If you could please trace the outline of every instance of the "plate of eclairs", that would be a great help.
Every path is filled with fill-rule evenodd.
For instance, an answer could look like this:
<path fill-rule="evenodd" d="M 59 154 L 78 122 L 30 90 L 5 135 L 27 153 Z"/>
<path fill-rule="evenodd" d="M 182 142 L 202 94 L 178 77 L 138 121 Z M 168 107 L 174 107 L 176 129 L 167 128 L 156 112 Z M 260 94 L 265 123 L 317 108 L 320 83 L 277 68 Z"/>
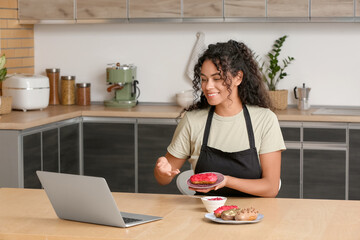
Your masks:
<path fill-rule="evenodd" d="M 203 172 L 205 173 L 200 173 L 192 175 L 187 181 L 187 185 L 192 188 L 195 189 L 206 189 L 214 187 L 220 184 L 224 179 L 224 175 L 220 174 L 222 173 L 212 172 Z"/>
<path fill-rule="evenodd" d="M 213 213 L 209 213 L 205 214 L 205 218 L 218 223 L 233 224 L 237 224 L 256 223 L 261 221 L 261 220 L 265 217 L 252 207 L 248 208 L 239 208 L 238 206 L 234 205 L 224 205 L 224 206 L 217 208 Z"/>

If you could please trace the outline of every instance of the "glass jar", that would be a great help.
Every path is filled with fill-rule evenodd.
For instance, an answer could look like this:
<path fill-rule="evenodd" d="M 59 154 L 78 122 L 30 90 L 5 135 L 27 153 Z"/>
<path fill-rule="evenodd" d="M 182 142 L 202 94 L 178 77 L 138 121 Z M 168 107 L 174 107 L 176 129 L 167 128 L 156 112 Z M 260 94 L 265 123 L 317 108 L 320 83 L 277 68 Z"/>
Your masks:
<path fill-rule="evenodd" d="M 60 69 L 56 68 L 49 68 L 51 69 L 46 69 L 46 73 L 48 78 L 49 78 L 49 84 L 50 88 L 49 95 L 49 105 L 56 105 L 60 104 L 59 97 L 59 85 L 60 73 Z"/>
<path fill-rule="evenodd" d="M 61 76 L 61 96 L 62 102 L 61 100 L 62 105 L 71 105 L 75 104 L 75 76 Z"/>
<path fill-rule="evenodd" d="M 77 85 L 76 83 L 77 91 L 77 95 L 76 93 L 77 101 L 77 105 L 84 106 L 90 105 L 91 98 L 90 95 L 90 90 L 91 84 L 89 83 L 78 83 Z"/>

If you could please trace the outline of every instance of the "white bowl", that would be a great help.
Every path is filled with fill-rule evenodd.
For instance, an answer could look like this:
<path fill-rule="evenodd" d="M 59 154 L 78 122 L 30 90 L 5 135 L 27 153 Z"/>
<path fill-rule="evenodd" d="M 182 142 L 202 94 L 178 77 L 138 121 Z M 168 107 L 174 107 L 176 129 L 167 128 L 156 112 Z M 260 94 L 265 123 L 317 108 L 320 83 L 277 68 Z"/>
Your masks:
<path fill-rule="evenodd" d="M 226 197 L 216 196 L 208 196 L 206 197 L 202 197 L 201 199 L 206 209 L 209 213 L 213 213 L 216 209 L 222 206 L 224 206 L 227 200 L 227 198 Z M 210 200 L 212 199 L 218 199 L 220 200 Z M 219 199 L 220 197 L 221 199 Z"/>
<path fill-rule="evenodd" d="M 194 100 L 193 97 L 186 97 L 182 96 L 178 96 L 176 97 L 177 103 L 178 105 L 184 108 L 186 108 L 193 104 Z"/>
<path fill-rule="evenodd" d="M 176 100 L 178 104 L 179 105 L 184 108 L 186 108 L 193 104 L 194 101 L 193 90 L 184 90 L 186 91 L 182 91 L 176 94 Z"/>

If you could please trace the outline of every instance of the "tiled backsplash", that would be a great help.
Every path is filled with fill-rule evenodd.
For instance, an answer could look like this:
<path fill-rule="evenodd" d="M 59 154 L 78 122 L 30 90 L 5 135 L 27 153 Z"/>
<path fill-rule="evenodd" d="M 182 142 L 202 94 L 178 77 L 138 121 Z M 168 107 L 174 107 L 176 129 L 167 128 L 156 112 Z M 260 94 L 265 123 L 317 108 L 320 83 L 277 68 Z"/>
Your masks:
<path fill-rule="evenodd" d="M 34 74 L 34 25 L 22 25 L 18 24 L 17 16 L 18 12 L 18 0 L 1 0 L 0 3 L 0 55 L 5 54 L 7 61 L 6 66 L 8 70 L 8 74 L 17 73 L 25 73 Z"/>

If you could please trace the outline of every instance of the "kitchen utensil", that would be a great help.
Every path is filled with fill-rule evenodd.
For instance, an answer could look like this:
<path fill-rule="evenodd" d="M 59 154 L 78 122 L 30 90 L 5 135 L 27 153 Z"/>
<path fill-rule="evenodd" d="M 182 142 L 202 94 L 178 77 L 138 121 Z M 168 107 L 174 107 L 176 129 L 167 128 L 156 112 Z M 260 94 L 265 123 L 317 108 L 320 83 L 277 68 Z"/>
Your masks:
<path fill-rule="evenodd" d="M 19 109 L 24 111 L 35 109 L 43 109 L 47 107 L 49 103 L 49 81 L 48 77 L 40 75 L 22 74 L 14 74 L 6 79 L 3 83 L 3 96 L 12 96 L 12 109 Z"/>
<path fill-rule="evenodd" d="M 104 102 L 105 106 L 114 107 L 125 108 L 129 108 L 133 107 L 137 105 L 140 93 L 140 89 L 136 86 L 139 82 L 136 79 L 136 66 L 132 65 L 120 65 L 120 63 L 116 63 L 106 69 L 106 82 L 111 85 L 107 89 L 108 93 L 109 92 L 115 91 L 115 95 L 113 99 Z"/>
<path fill-rule="evenodd" d="M 294 95 L 296 100 L 297 98 L 298 102 L 298 109 L 301 110 L 308 110 L 310 107 L 309 99 L 309 95 L 311 88 L 309 88 L 305 87 L 305 83 L 303 83 L 303 87 L 301 88 L 295 87 L 294 90 Z"/>

